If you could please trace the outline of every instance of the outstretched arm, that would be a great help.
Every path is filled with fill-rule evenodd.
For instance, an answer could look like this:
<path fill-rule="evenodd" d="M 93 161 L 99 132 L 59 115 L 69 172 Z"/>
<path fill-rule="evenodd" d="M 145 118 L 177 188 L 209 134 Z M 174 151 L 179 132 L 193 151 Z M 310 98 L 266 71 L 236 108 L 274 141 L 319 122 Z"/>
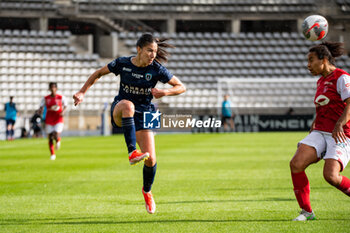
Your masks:
<path fill-rule="evenodd" d="M 186 87 L 183 84 L 177 77 L 173 76 L 168 83 L 169 84 L 174 86 L 168 89 L 163 89 L 153 88 L 151 91 L 153 96 L 158 99 L 164 96 L 169 96 L 178 95 L 186 91 Z"/>
<path fill-rule="evenodd" d="M 75 106 L 79 104 L 83 101 L 84 95 L 91 86 L 101 77 L 111 72 L 109 70 L 107 66 L 107 65 L 97 70 L 91 75 L 90 76 L 83 86 L 77 93 L 73 95 L 74 103 Z"/>

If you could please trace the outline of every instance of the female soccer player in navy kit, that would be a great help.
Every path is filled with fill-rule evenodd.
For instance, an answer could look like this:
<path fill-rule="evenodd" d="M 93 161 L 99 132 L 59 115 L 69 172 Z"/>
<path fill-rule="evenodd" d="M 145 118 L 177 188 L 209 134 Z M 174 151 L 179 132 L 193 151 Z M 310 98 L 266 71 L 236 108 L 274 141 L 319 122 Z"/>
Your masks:
<path fill-rule="evenodd" d="M 299 142 L 297 151 L 290 162 L 290 166 L 295 195 L 301 209 L 300 215 L 293 220 L 298 221 L 315 220 L 316 218 L 310 204 L 310 188 L 308 179 L 304 171 L 310 164 L 318 162 L 321 158 L 325 160 L 323 171 L 324 180 L 350 197 L 350 179 L 339 174 L 346 166 L 349 161 L 350 157 L 350 75 L 343 70 L 335 67 L 335 58 L 341 56 L 343 53 L 342 43 L 328 42 L 324 42 L 310 48 L 308 55 L 308 69 L 313 76 L 321 75 L 317 82 L 317 88 L 314 101 L 316 108 L 316 117 L 312 125 L 309 135 Z"/>
<path fill-rule="evenodd" d="M 155 213 L 155 203 L 151 191 L 151 187 L 153 183 L 157 167 L 155 150 L 154 135 L 152 131 L 144 128 L 143 121 L 143 112 L 148 111 L 153 111 L 154 107 L 151 101 L 153 97 L 158 98 L 165 96 L 177 95 L 186 91 L 185 87 L 178 78 L 172 75 L 160 62 L 166 62 L 168 53 L 163 49 L 171 46 L 165 42 L 165 39 L 159 39 L 154 37 L 150 34 L 144 34 L 137 40 L 137 55 L 129 57 L 119 57 L 107 65 L 94 72 L 89 78 L 79 92 L 73 96 L 75 105 L 81 103 L 87 90 L 102 76 L 112 72 L 116 75 L 120 75 L 120 83 L 119 94 L 115 98 L 111 108 L 111 115 L 112 125 L 123 128 L 125 140 L 129 154 L 129 160 L 130 164 L 135 164 L 145 159 L 143 170 L 143 185 L 142 192 L 145 200 L 147 213 Z M 158 81 L 172 85 L 170 89 L 160 89 L 154 88 Z M 141 151 L 136 150 L 136 142 L 139 144 Z"/>

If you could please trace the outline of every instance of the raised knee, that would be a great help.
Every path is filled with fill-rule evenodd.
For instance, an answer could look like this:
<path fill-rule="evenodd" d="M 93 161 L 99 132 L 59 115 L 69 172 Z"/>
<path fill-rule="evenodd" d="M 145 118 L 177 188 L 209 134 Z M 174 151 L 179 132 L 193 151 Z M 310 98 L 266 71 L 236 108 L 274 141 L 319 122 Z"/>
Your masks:
<path fill-rule="evenodd" d="M 126 100 L 122 100 L 120 103 L 120 107 L 121 107 L 123 113 L 127 113 L 134 114 L 135 110 L 135 108 L 134 104 L 130 101 Z"/>

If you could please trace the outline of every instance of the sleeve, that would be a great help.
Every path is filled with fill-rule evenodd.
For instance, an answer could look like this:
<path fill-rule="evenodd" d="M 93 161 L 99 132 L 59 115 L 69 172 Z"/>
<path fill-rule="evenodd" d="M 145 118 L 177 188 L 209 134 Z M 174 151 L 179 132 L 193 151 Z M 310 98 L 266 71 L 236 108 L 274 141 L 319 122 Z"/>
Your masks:
<path fill-rule="evenodd" d="M 114 60 L 107 65 L 108 68 L 110 72 L 114 73 L 115 75 L 119 75 L 120 73 L 119 67 L 120 61 L 119 61 L 120 59 L 118 58 Z"/>
<path fill-rule="evenodd" d="M 13 106 L 15 111 L 17 112 L 16 104 L 14 102 Z"/>
<path fill-rule="evenodd" d="M 41 102 L 40 103 L 40 107 L 44 107 L 46 105 L 45 102 L 45 98 L 42 98 Z"/>
<path fill-rule="evenodd" d="M 160 76 L 159 81 L 163 82 L 161 83 L 166 83 L 170 81 L 173 76 L 173 75 L 169 70 L 162 66 L 161 65 L 159 72 Z"/>
<path fill-rule="evenodd" d="M 343 101 L 350 97 L 350 76 L 345 74 L 344 74 L 340 76 L 337 81 L 337 92 L 340 94 L 341 98 Z"/>
<path fill-rule="evenodd" d="M 66 99 L 63 95 L 62 98 L 62 105 L 63 107 L 67 107 L 68 104 Z"/>

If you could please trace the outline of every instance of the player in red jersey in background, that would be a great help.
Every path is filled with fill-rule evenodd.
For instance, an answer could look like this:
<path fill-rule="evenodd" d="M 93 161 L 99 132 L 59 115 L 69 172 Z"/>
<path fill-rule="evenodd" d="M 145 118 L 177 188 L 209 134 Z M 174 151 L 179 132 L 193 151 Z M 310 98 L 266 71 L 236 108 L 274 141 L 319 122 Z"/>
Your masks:
<path fill-rule="evenodd" d="M 310 187 L 308 179 L 305 173 L 305 169 L 312 163 L 316 163 L 321 159 L 325 160 L 323 171 L 324 180 L 350 197 L 350 179 L 339 174 L 346 166 L 349 161 L 350 157 L 350 75 L 344 71 L 335 66 L 335 58 L 343 55 L 343 43 L 325 42 L 310 48 L 308 55 L 308 69 L 313 76 L 321 75 L 317 82 L 317 88 L 314 101 L 316 108 L 316 117 L 311 127 L 310 134 L 298 143 L 298 148 L 290 163 L 291 174 L 296 198 L 302 211 L 295 221 L 303 221 L 316 219 L 310 204 Z"/>
<path fill-rule="evenodd" d="M 54 146 L 54 141 L 56 141 L 56 150 L 60 149 L 61 139 L 60 135 L 63 129 L 63 116 L 67 106 L 65 99 L 62 95 L 57 94 L 57 83 L 50 82 L 49 85 L 50 95 L 44 97 L 41 102 L 39 111 L 41 115 L 45 105 L 47 110 L 46 115 L 45 123 L 46 127 L 46 131 L 48 135 L 49 145 L 50 150 L 51 154 L 51 160 L 55 160 L 56 158 Z"/>

